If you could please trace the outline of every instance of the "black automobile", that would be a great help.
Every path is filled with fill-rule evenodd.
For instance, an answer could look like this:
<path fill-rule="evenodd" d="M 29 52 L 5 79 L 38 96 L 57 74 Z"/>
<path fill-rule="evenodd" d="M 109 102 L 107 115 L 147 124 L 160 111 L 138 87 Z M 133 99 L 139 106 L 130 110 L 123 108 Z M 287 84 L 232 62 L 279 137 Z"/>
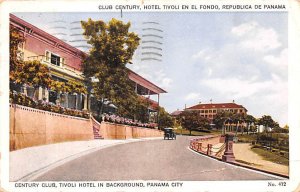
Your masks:
<path fill-rule="evenodd" d="M 172 128 L 164 128 L 164 141 L 167 137 L 168 141 L 170 139 L 175 139 L 176 141 L 176 135 L 173 130 Z"/>

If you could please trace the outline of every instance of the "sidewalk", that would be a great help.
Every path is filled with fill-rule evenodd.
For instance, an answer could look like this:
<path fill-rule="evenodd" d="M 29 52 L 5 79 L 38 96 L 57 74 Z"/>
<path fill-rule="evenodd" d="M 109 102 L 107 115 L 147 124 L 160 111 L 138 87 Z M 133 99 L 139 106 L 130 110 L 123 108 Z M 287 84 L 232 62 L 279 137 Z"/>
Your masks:
<path fill-rule="evenodd" d="M 277 173 L 288 176 L 289 172 L 289 168 L 288 166 L 275 163 L 265 160 L 257 154 L 251 150 L 251 147 L 249 143 L 235 143 L 233 147 L 235 159 L 237 160 L 241 160 L 245 162 L 247 162 L 252 165 L 247 165 L 258 169 L 265 170 L 271 172 Z M 239 163 L 242 164 L 244 163 Z"/>
<path fill-rule="evenodd" d="M 40 146 L 32 147 L 10 152 L 10 175 L 10 181 L 29 181 L 35 178 L 45 172 L 62 164 L 87 154 L 98 150 L 104 148 L 116 145 L 147 140 L 161 139 L 161 137 L 157 138 L 145 138 L 139 139 L 117 140 L 100 140 L 80 141 L 59 143 Z"/>

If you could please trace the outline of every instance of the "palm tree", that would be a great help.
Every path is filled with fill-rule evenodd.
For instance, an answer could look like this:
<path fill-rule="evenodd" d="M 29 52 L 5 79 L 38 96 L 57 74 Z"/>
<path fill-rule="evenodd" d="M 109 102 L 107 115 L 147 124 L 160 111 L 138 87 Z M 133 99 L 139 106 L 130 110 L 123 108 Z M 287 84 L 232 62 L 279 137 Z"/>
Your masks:
<path fill-rule="evenodd" d="M 253 125 L 254 124 L 255 126 L 256 120 L 257 122 L 256 118 L 251 115 L 247 114 L 245 118 L 245 120 L 247 124 L 247 136 L 249 134 L 249 130 L 252 124 Z"/>
<path fill-rule="evenodd" d="M 236 125 L 236 128 L 235 135 L 237 135 L 238 129 L 238 125 L 241 123 L 245 122 L 245 114 L 241 113 L 237 113 L 232 116 L 233 121 Z M 241 127 L 243 131 L 243 126 L 241 126 Z"/>
<path fill-rule="evenodd" d="M 271 116 L 267 115 L 263 115 L 259 120 L 258 118 L 258 123 L 259 125 L 263 125 L 266 129 L 267 132 L 268 130 L 268 128 L 274 127 L 276 123 L 272 118 Z"/>

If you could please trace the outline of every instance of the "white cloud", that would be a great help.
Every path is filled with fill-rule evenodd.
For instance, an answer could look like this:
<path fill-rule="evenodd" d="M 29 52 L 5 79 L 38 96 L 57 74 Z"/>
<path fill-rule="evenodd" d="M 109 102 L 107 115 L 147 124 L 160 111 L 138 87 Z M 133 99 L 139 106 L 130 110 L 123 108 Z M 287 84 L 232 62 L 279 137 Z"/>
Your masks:
<path fill-rule="evenodd" d="M 162 82 L 162 87 L 166 88 L 170 87 L 172 82 L 174 81 L 170 78 L 164 77 L 166 78 L 163 78 L 161 82 Z"/>
<path fill-rule="evenodd" d="M 237 99 L 248 97 L 252 96 L 257 93 L 262 92 L 272 85 L 272 81 L 258 82 L 254 82 L 250 80 L 240 80 L 236 78 L 216 78 L 212 79 L 207 79 L 200 81 L 200 83 L 216 91 L 220 94 L 230 97 L 233 97 Z"/>
<path fill-rule="evenodd" d="M 288 49 L 283 49 L 280 54 L 279 56 L 273 55 L 267 55 L 263 58 L 264 60 L 265 61 L 270 64 L 274 67 L 282 67 L 286 68 L 288 64 Z"/>
<path fill-rule="evenodd" d="M 211 76 L 213 72 L 212 68 L 208 68 L 207 71 L 208 74 L 207 74 L 209 78 Z"/>
<path fill-rule="evenodd" d="M 277 32 L 272 28 L 266 28 L 262 26 L 255 22 L 248 22 L 232 28 L 231 32 L 235 35 L 241 39 L 240 44 L 241 47 L 249 49 L 256 51 L 259 51 L 266 52 L 270 50 L 273 50 L 281 46 Z"/>
<path fill-rule="evenodd" d="M 185 96 L 185 99 L 186 101 L 191 100 L 195 100 L 199 99 L 200 95 L 199 93 L 192 92 L 190 93 L 189 94 Z"/>
<path fill-rule="evenodd" d="M 159 86 L 166 89 L 170 88 L 171 85 L 173 81 L 171 78 L 167 77 L 167 76 L 163 69 L 160 70 L 155 72 L 154 75 L 154 81 L 158 83 Z"/>
<path fill-rule="evenodd" d="M 233 94 L 235 98 L 245 98 L 250 97 L 257 94 L 268 93 L 266 94 L 271 94 L 284 91 L 285 90 L 287 90 L 287 80 L 283 80 L 281 77 L 274 73 L 271 74 L 271 79 L 270 79 L 263 81 L 255 81 L 255 76 L 253 79 L 245 80 L 241 80 L 237 78 L 224 78 L 226 79 L 221 78 L 207 79 L 200 81 L 201 84 L 206 86 L 218 92 L 223 95 L 230 95 L 231 97 Z"/>
<path fill-rule="evenodd" d="M 192 56 L 193 59 L 201 59 L 207 61 L 209 61 L 212 57 L 211 52 L 212 54 L 212 51 L 208 49 L 204 49 L 202 50 L 201 50 L 193 55 Z"/>
<path fill-rule="evenodd" d="M 248 103 L 251 107 L 249 113 L 257 117 L 264 115 L 271 115 L 275 121 L 279 121 L 282 126 L 287 123 L 287 116 L 288 94 L 288 84 L 287 80 L 282 79 L 278 74 L 272 73 L 270 79 L 263 81 L 256 81 L 255 78 L 247 80 L 241 80 L 237 78 L 224 78 L 226 79 L 219 78 L 209 79 L 200 81 L 200 84 L 205 86 L 207 90 L 208 88 L 216 92 L 224 100 L 237 99 L 235 100 L 245 101 L 241 103 L 247 108 Z"/>
<path fill-rule="evenodd" d="M 279 76 L 284 80 L 286 80 L 288 75 L 288 51 L 287 49 L 283 49 L 280 53 L 281 54 L 275 55 L 266 55 L 263 57 L 263 61 L 269 66 L 270 71 L 277 74 Z"/>
<path fill-rule="evenodd" d="M 248 33 L 253 30 L 253 29 L 257 27 L 258 24 L 255 22 L 248 22 L 250 23 L 245 23 L 238 26 L 232 28 L 231 32 L 236 35 L 238 36 L 242 36 Z"/>

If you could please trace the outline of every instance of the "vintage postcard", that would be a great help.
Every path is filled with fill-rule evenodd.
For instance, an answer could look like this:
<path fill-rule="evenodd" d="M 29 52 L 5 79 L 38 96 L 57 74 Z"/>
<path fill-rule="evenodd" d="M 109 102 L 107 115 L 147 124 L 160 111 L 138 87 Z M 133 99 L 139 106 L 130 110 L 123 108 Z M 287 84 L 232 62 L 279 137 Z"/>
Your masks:
<path fill-rule="evenodd" d="M 1 101 L 1 191 L 231 191 L 300 191 L 299 115 L 299 65 L 299 5 L 297 1 L 278 0 L 252 1 L 156 1 L 152 0 L 120 1 L 66 1 L 3 1 L 0 8 L 1 20 L 1 81 L 0 85 Z"/>

